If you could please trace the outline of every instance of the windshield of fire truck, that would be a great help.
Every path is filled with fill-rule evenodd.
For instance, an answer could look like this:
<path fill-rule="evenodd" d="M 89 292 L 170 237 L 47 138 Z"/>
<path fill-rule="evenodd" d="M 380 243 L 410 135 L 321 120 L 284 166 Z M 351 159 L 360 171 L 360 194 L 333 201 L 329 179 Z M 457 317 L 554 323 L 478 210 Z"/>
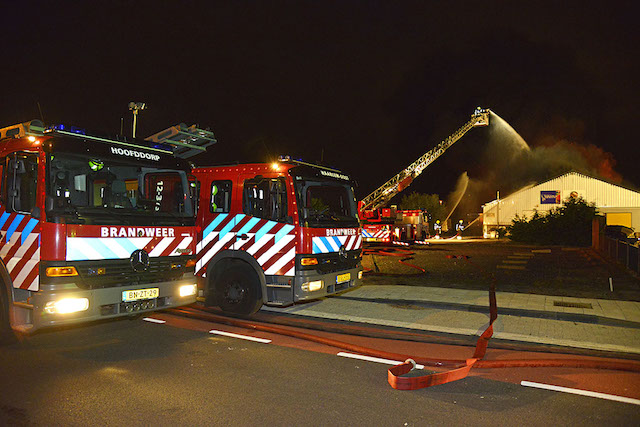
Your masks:
<path fill-rule="evenodd" d="M 358 227 L 357 210 L 353 190 L 350 184 L 325 180 L 309 179 L 302 179 L 297 176 L 296 190 L 299 206 L 299 214 L 303 223 L 311 227 Z"/>
<path fill-rule="evenodd" d="M 132 225 L 190 225 L 193 221 L 193 211 L 186 172 L 182 170 L 153 168 L 143 162 L 116 159 L 109 157 L 93 157 L 89 154 L 56 153 L 48 156 L 47 163 L 47 191 L 45 205 L 47 216 L 55 221 L 64 217 L 64 221 L 70 223 L 97 224 L 111 224 L 121 222 Z"/>

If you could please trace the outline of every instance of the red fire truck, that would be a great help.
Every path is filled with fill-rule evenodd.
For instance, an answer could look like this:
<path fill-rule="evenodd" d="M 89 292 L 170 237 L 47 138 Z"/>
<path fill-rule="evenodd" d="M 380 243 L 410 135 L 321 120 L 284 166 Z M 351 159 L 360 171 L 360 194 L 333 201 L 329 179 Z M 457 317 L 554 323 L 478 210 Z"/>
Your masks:
<path fill-rule="evenodd" d="M 362 276 L 362 240 L 355 197 L 350 177 L 337 170 L 280 157 L 278 162 L 271 164 L 249 164 L 196 168 L 193 172 L 197 179 L 200 204 L 196 220 L 197 238 L 197 252 L 196 275 L 202 277 L 200 294 L 206 305 L 218 305 L 226 312 L 250 314 L 258 310 L 262 304 L 283 306 L 340 292 L 360 285 Z"/>
<path fill-rule="evenodd" d="M 362 217 L 362 234 L 365 242 L 382 243 L 405 242 L 419 242 L 430 237 L 428 214 L 425 210 L 413 209 L 415 210 L 399 210 L 393 205 L 388 208 L 382 208 L 361 212 Z"/>
<path fill-rule="evenodd" d="M 424 239 L 428 233 L 421 232 L 428 229 L 428 221 L 426 216 L 415 211 L 399 211 L 398 215 L 389 208 L 383 208 L 390 200 L 405 189 L 432 163 L 438 158 L 450 147 L 472 129 L 489 125 L 490 110 L 478 107 L 471 116 L 470 120 L 448 137 L 364 198 L 358 204 L 359 213 L 363 226 L 363 237 L 370 242 L 378 242 L 415 241 L 421 238 Z"/>
<path fill-rule="evenodd" d="M 89 135 L 80 130 L 61 126 L 45 129 L 41 121 L 34 121 L 0 129 L 0 338 L 10 338 L 13 331 L 31 332 L 47 326 L 68 324 L 128 315 L 192 303 L 196 300 L 194 213 L 189 179 L 190 164 L 175 157 L 171 146 L 121 139 L 111 139 Z"/>

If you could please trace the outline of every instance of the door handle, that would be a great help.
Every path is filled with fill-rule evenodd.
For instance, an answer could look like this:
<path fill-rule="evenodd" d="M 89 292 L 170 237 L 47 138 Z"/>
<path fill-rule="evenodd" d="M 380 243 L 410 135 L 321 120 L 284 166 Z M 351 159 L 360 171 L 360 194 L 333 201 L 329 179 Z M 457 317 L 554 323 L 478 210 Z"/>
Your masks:
<path fill-rule="evenodd" d="M 244 240 L 248 239 L 248 238 L 247 234 L 240 234 L 236 236 L 237 239 L 241 239 Z"/>

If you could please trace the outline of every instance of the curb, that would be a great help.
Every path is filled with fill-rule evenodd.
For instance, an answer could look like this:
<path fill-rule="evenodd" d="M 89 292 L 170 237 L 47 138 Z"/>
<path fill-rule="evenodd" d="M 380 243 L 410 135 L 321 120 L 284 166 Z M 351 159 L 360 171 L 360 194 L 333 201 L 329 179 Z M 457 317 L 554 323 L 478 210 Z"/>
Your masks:
<path fill-rule="evenodd" d="M 596 324 L 606 326 L 612 326 L 636 329 L 640 329 L 640 322 L 636 322 L 589 314 L 571 313 L 513 308 L 504 308 L 498 307 L 498 315 L 506 315 L 575 322 L 579 323 Z M 343 295 L 339 299 L 343 299 L 383 304 L 403 304 L 423 307 L 428 308 L 443 309 L 472 312 L 481 313 L 489 313 L 489 306 L 457 303 L 420 300 L 377 298 L 354 297 Z"/>

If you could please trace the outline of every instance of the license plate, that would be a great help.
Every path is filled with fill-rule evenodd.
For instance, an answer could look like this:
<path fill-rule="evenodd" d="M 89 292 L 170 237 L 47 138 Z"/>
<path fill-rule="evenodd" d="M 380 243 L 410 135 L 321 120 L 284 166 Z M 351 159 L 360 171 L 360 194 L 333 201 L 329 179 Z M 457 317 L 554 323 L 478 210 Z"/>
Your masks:
<path fill-rule="evenodd" d="M 146 289 L 128 290 L 122 292 L 122 301 L 126 302 L 139 300 L 157 298 L 159 295 L 159 288 L 148 288 Z"/>
<path fill-rule="evenodd" d="M 346 273 L 337 276 L 336 283 L 341 283 L 350 281 L 350 273 Z"/>

